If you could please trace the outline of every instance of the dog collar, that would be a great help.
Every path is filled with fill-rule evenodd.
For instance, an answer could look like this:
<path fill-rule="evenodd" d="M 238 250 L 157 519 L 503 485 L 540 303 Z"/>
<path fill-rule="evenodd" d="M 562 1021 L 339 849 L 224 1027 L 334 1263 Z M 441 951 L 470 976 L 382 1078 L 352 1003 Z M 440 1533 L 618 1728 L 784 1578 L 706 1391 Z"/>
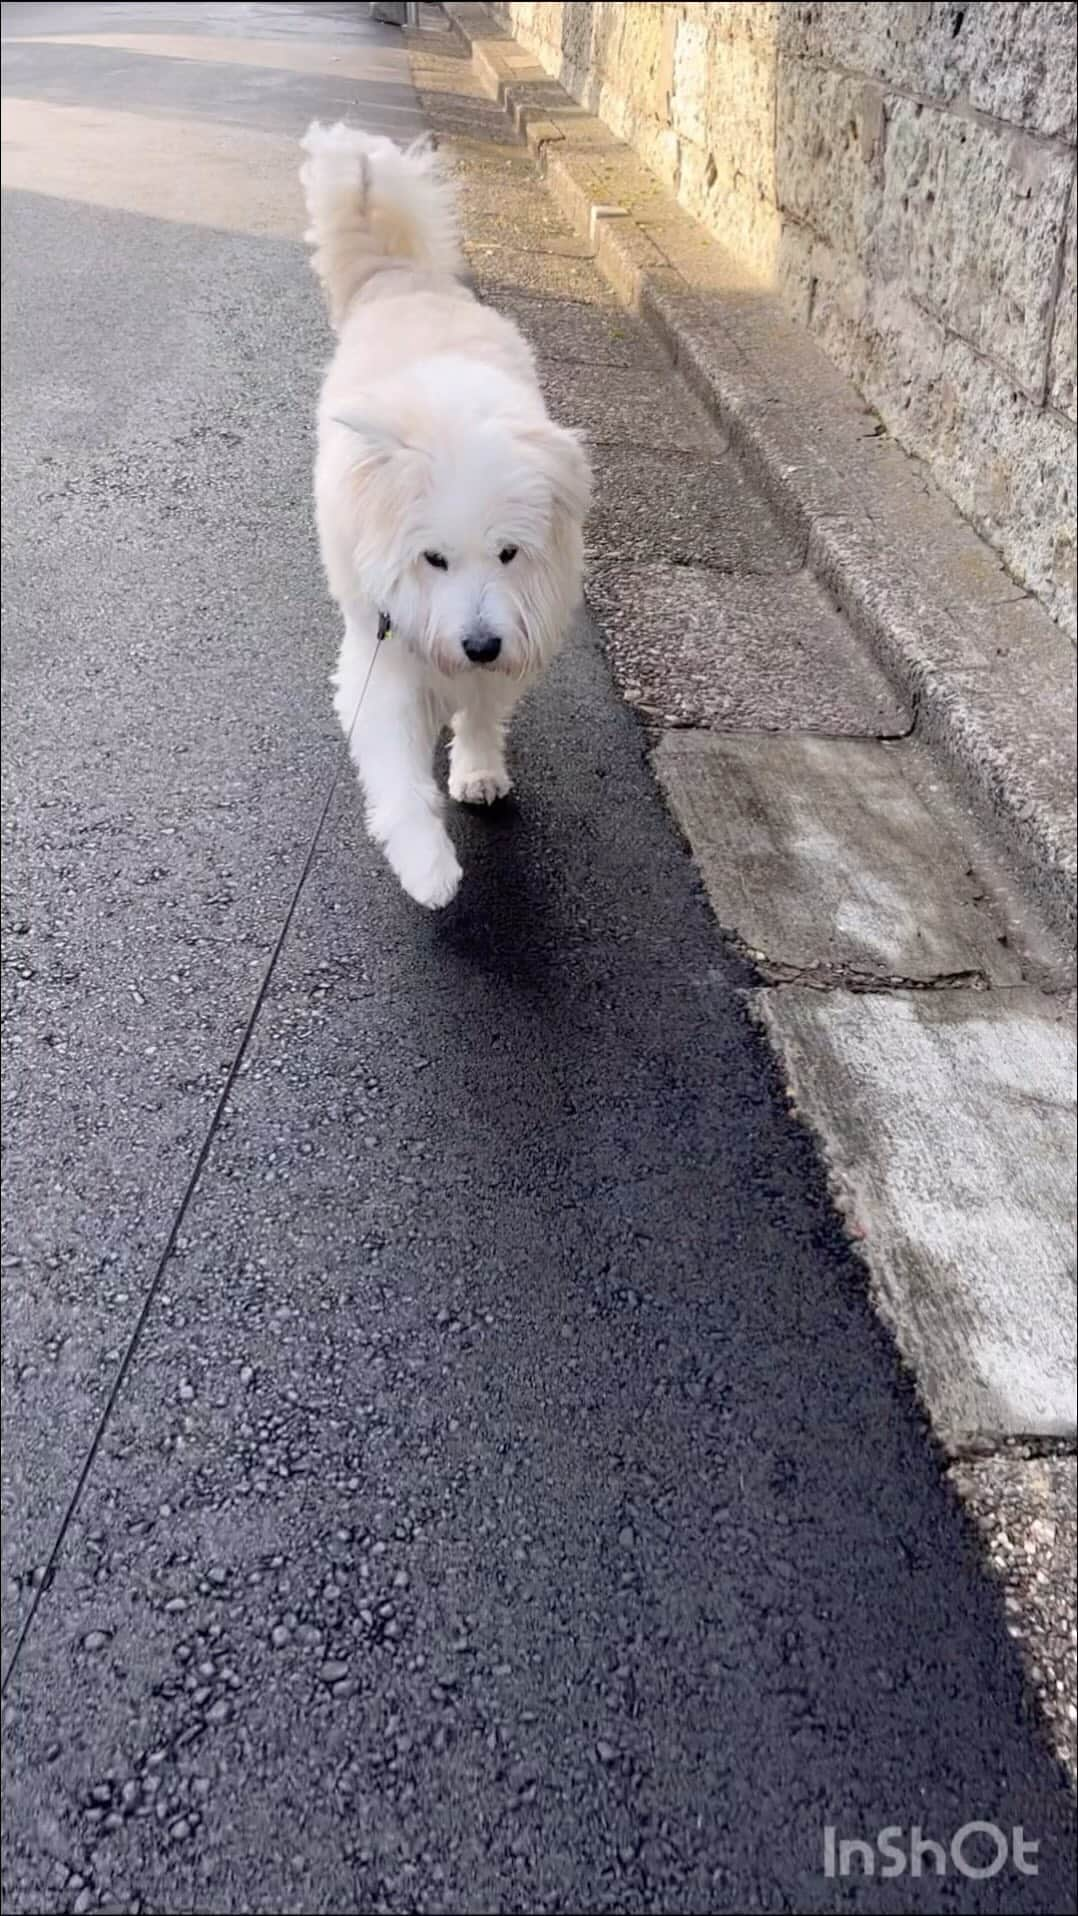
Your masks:
<path fill-rule="evenodd" d="M 391 632 L 391 622 L 388 613 L 384 612 L 379 613 L 377 636 L 377 642 L 381 644 Z"/>

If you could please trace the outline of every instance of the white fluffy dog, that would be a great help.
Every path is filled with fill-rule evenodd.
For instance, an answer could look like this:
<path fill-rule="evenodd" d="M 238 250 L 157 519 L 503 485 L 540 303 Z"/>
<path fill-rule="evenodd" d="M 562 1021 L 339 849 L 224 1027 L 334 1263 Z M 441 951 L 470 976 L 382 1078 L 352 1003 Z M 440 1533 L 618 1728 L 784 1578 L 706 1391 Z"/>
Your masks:
<path fill-rule="evenodd" d="M 462 283 L 453 195 L 428 147 L 401 150 L 388 139 L 316 124 L 306 134 L 303 170 L 315 267 L 339 341 L 320 396 L 315 490 L 321 555 L 345 624 L 334 699 L 365 792 L 368 827 L 406 892 L 424 907 L 441 908 L 453 898 L 462 877 L 433 775 L 434 747 L 445 725 L 451 725 L 449 792 L 459 802 L 486 806 L 510 790 L 504 735 L 513 706 L 558 648 L 581 594 L 583 522 L 591 492 L 588 462 L 576 438 L 548 420 L 529 347 L 510 321 L 478 303 Z"/>

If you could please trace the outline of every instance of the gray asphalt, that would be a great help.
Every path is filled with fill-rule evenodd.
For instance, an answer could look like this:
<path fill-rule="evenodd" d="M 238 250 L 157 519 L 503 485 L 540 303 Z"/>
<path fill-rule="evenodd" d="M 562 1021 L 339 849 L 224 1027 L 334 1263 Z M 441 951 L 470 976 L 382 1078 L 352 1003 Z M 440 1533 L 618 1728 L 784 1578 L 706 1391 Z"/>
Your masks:
<path fill-rule="evenodd" d="M 457 904 L 437 920 L 416 916 L 365 843 L 351 781 L 338 788 L 221 1125 L 213 1120 L 339 760 L 326 687 L 336 634 L 317 566 L 308 500 L 311 407 L 327 335 L 296 237 L 152 215 L 64 157 L 68 113 L 140 114 L 166 138 L 297 136 L 312 110 L 419 123 L 397 37 L 351 7 L 4 7 L 4 33 L 203 34 L 206 59 L 45 43 L 5 49 L 5 91 L 20 102 L 4 209 L 4 1252 L 4 1910 L 401 1911 L 1069 1910 L 1074 1907 L 1074 1803 L 1026 1698 L 1002 1607 L 829 1205 L 820 1170 L 745 1009 L 749 975 L 728 954 L 654 788 L 643 743 L 587 627 L 519 722 L 517 801 L 496 817 L 456 819 L 469 874 Z M 823 1833 L 870 1838 L 888 1824 L 946 1839 L 974 1819 L 1038 1841 L 1037 1872 L 828 1880 Z M 293 50 L 330 43 L 380 65 L 377 81 L 217 57 L 243 34 Z"/>

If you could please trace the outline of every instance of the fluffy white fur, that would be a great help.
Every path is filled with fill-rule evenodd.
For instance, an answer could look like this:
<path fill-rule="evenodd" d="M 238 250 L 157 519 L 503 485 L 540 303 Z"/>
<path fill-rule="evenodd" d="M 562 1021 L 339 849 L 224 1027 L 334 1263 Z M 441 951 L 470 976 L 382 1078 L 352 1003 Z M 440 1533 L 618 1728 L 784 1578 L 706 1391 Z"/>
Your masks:
<path fill-rule="evenodd" d="M 590 473 L 581 445 L 547 418 L 530 350 L 512 322 L 477 302 L 462 284 L 453 195 L 428 147 L 399 150 L 391 141 L 346 127 L 313 125 L 306 136 L 303 170 L 314 261 L 338 339 L 319 402 L 315 492 L 322 561 L 346 625 L 335 681 L 335 707 L 346 733 L 352 728 L 384 613 L 391 622 L 351 734 L 352 755 L 365 793 L 368 825 L 406 892 L 424 907 L 441 908 L 454 896 L 462 877 L 433 775 L 434 747 L 443 728 L 451 725 L 449 792 L 458 802 L 487 805 L 510 790 L 504 736 L 514 706 L 560 645 L 581 591 L 582 525 L 589 501 Z"/>

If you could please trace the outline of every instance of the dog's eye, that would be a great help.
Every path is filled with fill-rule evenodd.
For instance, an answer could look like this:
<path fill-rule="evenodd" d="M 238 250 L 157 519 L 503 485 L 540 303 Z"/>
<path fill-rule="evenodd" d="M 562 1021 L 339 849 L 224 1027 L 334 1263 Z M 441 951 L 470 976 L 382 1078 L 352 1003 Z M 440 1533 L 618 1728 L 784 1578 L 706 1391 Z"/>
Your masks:
<path fill-rule="evenodd" d="M 500 563 L 507 565 L 516 557 L 518 550 L 517 545 L 507 545 L 500 550 L 499 557 Z"/>
<path fill-rule="evenodd" d="M 423 555 L 427 563 L 433 568 L 444 571 L 448 569 L 448 563 L 446 558 L 442 554 L 431 551 L 426 551 Z"/>

